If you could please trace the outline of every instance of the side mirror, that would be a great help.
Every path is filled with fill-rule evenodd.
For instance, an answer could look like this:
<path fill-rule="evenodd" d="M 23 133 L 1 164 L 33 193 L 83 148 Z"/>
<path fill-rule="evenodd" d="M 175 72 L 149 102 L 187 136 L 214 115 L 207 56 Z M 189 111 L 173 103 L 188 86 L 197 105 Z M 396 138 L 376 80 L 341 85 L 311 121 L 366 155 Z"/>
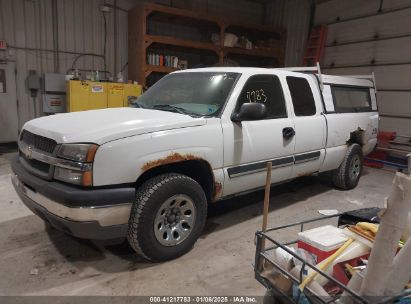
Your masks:
<path fill-rule="evenodd" d="M 246 103 L 242 104 L 238 113 L 233 113 L 231 120 L 234 122 L 236 122 L 258 120 L 262 119 L 266 117 L 266 108 L 265 104 L 253 102 L 254 103 Z"/>

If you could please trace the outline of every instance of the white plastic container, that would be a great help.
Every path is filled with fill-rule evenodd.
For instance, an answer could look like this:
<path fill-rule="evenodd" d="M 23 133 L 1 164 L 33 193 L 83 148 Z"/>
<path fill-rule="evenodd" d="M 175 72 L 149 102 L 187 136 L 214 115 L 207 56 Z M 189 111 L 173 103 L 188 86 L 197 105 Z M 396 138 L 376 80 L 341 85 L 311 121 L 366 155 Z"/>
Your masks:
<path fill-rule="evenodd" d="M 231 33 L 225 33 L 224 38 L 224 46 L 227 47 L 234 47 L 238 41 L 239 37 Z"/>
<path fill-rule="evenodd" d="M 302 248 L 311 253 L 317 258 L 317 264 L 332 254 L 348 240 L 348 237 L 341 231 L 343 230 L 331 225 L 323 226 L 298 233 L 298 248 Z"/>

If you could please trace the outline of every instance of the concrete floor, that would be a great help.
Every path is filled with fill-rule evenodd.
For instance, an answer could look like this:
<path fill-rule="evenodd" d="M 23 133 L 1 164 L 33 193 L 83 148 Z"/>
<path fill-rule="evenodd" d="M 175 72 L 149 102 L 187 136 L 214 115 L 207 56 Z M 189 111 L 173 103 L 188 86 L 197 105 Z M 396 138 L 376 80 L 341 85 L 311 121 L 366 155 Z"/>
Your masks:
<path fill-rule="evenodd" d="M 211 207 L 205 231 L 192 251 L 176 260 L 160 264 L 154 264 L 143 261 L 126 245 L 105 247 L 99 244 L 72 238 L 56 230 L 46 229 L 44 223 L 22 204 L 11 185 L 9 160 L 15 153 L 0 154 L 0 274 L 0 295 L 198 295 L 241 295 L 256 296 L 263 295 L 265 290 L 254 278 L 252 266 L 254 254 L 254 232 L 261 228 L 263 191 L 221 202 Z M 279 225 L 320 216 L 318 209 L 335 209 L 343 211 L 372 206 L 383 206 L 384 197 L 388 194 L 393 176 L 393 172 L 366 168 L 358 187 L 351 191 L 339 191 L 334 189 L 325 178 L 308 177 L 286 184 L 272 188 L 271 202 L 269 218 L 269 226 Z"/>

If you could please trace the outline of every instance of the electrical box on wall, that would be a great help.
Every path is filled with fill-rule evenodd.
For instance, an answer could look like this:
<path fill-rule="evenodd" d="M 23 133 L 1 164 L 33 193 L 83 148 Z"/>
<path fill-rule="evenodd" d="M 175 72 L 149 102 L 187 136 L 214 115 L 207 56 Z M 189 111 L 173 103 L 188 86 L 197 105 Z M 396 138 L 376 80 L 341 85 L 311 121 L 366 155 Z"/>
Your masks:
<path fill-rule="evenodd" d="M 43 112 L 48 114 L 65 112 L 66 104 L 66 75 L 63 74 L 47 73 L 44 76 L 44 83 L 43 106 Z"/>
<path fill-rule="evenodd" d="M 46 113 L 60 113 L 65 112 L 66 97 L 65 93 L 64 95 L 52 94 L 44 94 L 43 99 L 43 112 Z"/>
<path fill-rule="evenodd" d="M 30 92 L 32 97 L 36 97 L 37 95 L 37 93 L 40 88 L 40 77 L 37 75 L 37 71 L 35 70 L 29 70 L 29 74 L 27 77 L 27 86 Z"/>

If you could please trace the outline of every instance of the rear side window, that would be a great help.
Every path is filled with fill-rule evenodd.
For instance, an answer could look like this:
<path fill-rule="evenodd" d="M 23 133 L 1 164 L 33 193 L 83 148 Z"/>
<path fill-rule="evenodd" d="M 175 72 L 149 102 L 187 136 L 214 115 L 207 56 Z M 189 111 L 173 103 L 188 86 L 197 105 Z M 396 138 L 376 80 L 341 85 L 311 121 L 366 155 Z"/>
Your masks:
<path fill-rule="evenodd" d="M 339 86 L 331 86 L 331 89 L 333 97 L 335 112 L 343 113 L 364 112 L 371 111 L 371 102 L 370 89 L 368 88 L 347 87 Z"/>
<path fill-rule="evenodd" d="M 294 110 L 295 116 L 311 116 L 316 114 L 316 108 L 314 99 L 311 88 L 307 80 L 303 78 L 295 77 L 287 77 L 287 82 L 291 94 Z"/>
<path fill-rule="evenodd" d="M 280 81 L 277 76 L 273 75 L 254 75 L 249 78 L 244 86 L 242 91 L 239 97 L 237 105 L 236 112 L 238 112 L 240 108 L 243 103 L 259 102 L 265 104 L 267 109 L 267 115 L 266 119 L 282 118 L 287 117 L 285 102 L 283 92 Z"/>

